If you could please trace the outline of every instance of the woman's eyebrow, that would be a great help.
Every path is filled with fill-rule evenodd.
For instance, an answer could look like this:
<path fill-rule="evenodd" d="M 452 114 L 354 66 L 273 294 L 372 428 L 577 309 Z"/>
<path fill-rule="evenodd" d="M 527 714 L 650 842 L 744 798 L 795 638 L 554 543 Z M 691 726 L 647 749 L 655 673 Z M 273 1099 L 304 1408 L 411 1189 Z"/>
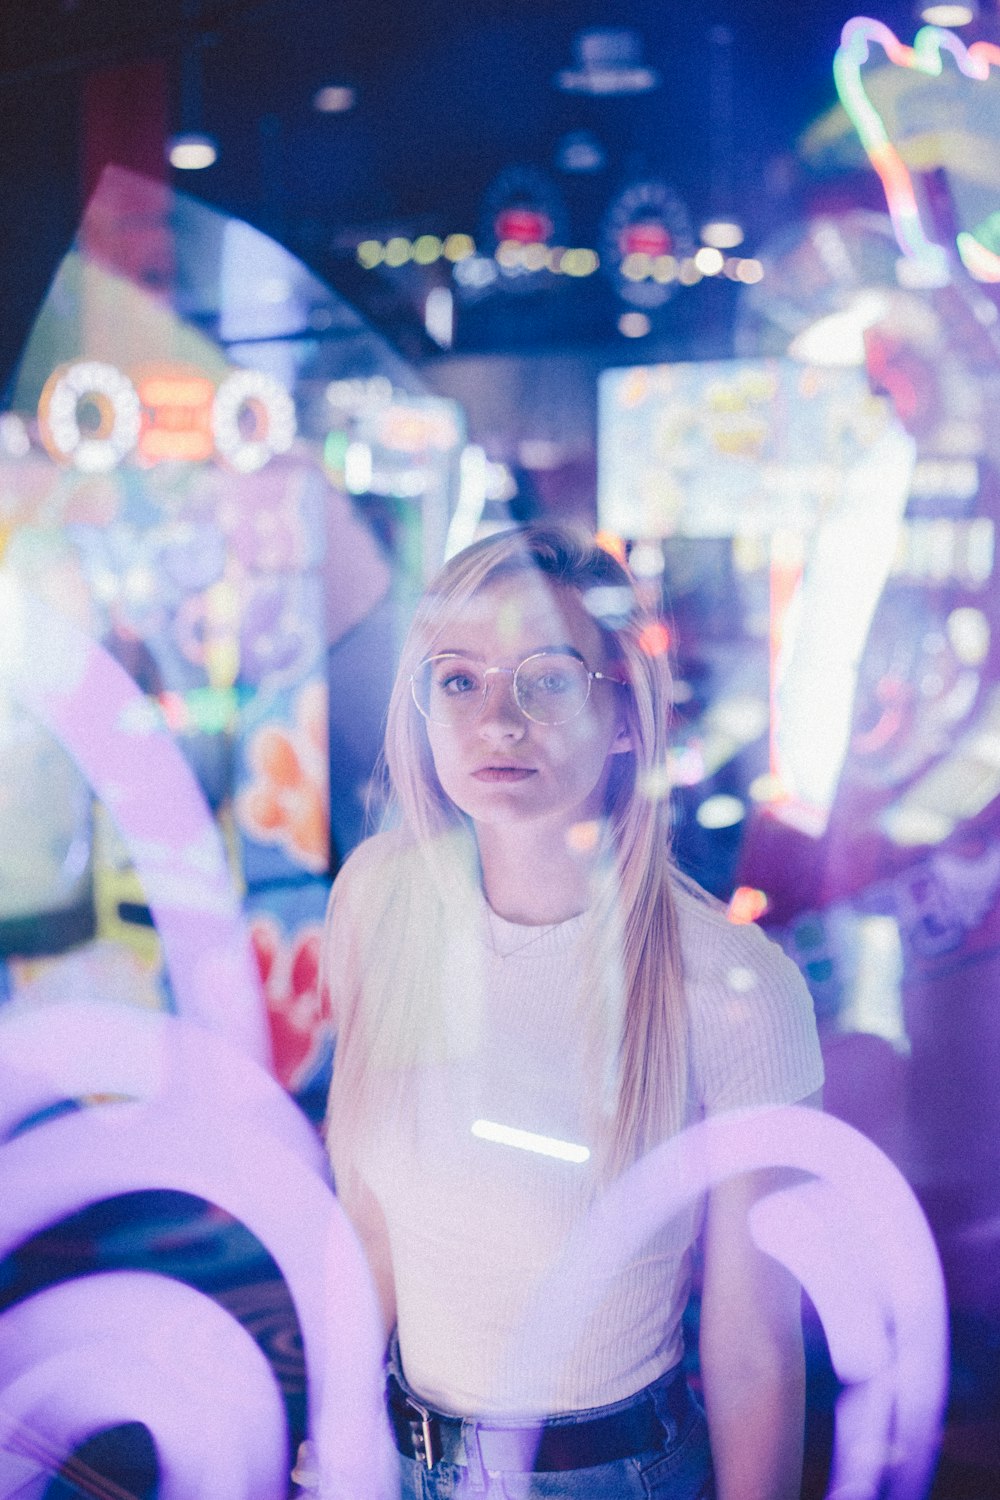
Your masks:
<path fill-rule="evenodd" d="M 526 660 L 530 657 L 542 654 L 558 654 L 570 656 L 585 664 L 586 660 L 582 653 L 576 647 L 569 644 L 546 644 L 535 647 L 527 652 L 521 659 Z M 453 655 L 462 657 L 475 662 L 484 663 L 486 659 L 478 653 L 462 647 L 440 646 L 431 654 L 435 656 Z"/>

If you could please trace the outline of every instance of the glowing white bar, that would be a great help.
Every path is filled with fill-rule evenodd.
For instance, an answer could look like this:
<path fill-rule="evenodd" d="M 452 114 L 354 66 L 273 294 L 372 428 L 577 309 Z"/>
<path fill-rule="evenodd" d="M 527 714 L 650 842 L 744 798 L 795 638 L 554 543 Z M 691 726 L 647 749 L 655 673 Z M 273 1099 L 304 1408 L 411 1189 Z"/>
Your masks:
<path fill-rule="evenodd" d="M 471 1125 L 472 1134 L 478 1138 L 576 1163 L 584 1163 L 590 1158 L 590 1150 L 585 1147 L 479 1118 Z"/>

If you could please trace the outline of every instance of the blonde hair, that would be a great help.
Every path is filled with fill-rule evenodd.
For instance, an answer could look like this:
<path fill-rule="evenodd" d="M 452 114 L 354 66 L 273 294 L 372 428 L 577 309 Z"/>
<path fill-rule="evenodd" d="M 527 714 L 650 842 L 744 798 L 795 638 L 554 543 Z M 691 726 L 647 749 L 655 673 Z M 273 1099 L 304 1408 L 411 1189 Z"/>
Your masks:
<path fill-rule="evenodd" d="M 686 1076 L 686 1018 L 673 883 L 667 767 L 667 732 L 670 696 L 669 668 L 651 615 L 642 607 L 629 571 L 589 536 L 558 524 L 527 525 L 480 540 L 451 559 L 424 593 L 404 644 L 387 717 L 385 764 L 393 798 L 404 827 L 416 845 L 426 851 L 441 886 L 441 852 L 457 842 L 442 836 L 461 830 L 467 821 L 445 794 L 435 772 L 423 719 L 412 700 L 409 678 L 449 624 L 484 587 L 515 575 L 530 574 L 577 593 L 601 632 L 608 658 L 630 685 L 623 697 L 632 750 L 613 757 L 606 795 L 603 858 L 599 860 L 593 912 L 591 962 L 616 978 L 612 1035 L 616 1038 L 607 1086 L 612 1126 L 605 1159 L 617 1170 L 683 1124 Z"/>

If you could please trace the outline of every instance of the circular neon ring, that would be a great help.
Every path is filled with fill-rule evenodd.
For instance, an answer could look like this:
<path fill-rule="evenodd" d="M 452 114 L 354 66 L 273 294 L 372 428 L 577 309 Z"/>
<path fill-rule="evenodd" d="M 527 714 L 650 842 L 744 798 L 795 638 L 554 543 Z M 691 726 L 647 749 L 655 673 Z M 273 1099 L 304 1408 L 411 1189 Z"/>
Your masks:
<path fill-rule="evenodd" d="M 252 473 L 264 466 L 270 458 L 289 449 L 296 434 L 295 404 L 283 386 L 271 376 L 259 371 L 237 370 L 228 375 L 218 387 L 212 409 L 212 429 L 217 452 L 239 473 Z M 244 405 L 251 402 L 264 413 L 263 431 L 258 430 L 253 437 L 247 438 L 240 432 L 239 415 Z"/>
<path fill-rule="evenodd" d="M 60 463 L 71 463 L 82 472 L 99 473 L 110 471 L 136 446 L 140 430 L 141 406 L 138 394 L 128 377 L 111 364 L 98 361 L 85 361 L 63 367 L 52 374 L 43 393 L 39 408 L 40 430 L 46 449 Z M 95 435 L 84 435 L 79 423 L 78 410 L 80 401 L 87 396 L 95 399 L 102 414 L 101 430 Z"/>

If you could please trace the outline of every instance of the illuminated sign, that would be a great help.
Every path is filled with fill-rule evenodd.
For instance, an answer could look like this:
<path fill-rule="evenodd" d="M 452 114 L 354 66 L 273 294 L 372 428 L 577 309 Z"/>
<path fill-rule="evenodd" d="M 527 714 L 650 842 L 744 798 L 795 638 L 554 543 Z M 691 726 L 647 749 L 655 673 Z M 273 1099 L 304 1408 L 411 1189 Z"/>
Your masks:
<path fill-rule="evenodd" d="M 903 252 L 931 285 L 946 284 L 949 279 L 947 252 L 920 204 L 911 172 L 978 158 L 996 148 L 996 128 L 986 102 L 954 87 L 954 74 L 944 75 L 943 55 L 947 53 L 960 75 L 978 85 L 996 87 L 991 68 L 1000 70 L 1000 47 L 980 40 L 967 47 L 954 33 L 929 25 L 918 31 L 912 47 L 903 44 L 885 24 L 865 16 L 847 22 L 833 64 L 838 95 L 882 184 L 896 237 Z M 869 59 L 873 43 L 882 50 L 889 63 L 928 80 L 945 80 L 935 86 L 942 98 L 920 110 L 911 103 L 909 112 L 924 116 L 918 133 L 904 127 L 902 106 L 898 109 L 900 133 L 909 135 L 905 147 L 892 139 L 886 122 L 889 100 L 879 109 L 862 78 L 862 67 Z M 958 231 L 955 243 L 964 266 L 975 279 L 986 282 L 1000 282 L 1000 255 L 992 245 L 992 214 L 981 213 L 981 184 L 974 184 L 980 191 L 961 189 L 962 197 L 968 197 L 975 229 Z"/>
<path fill-rule="evenodd" d="M 206 376 L 164 364 L 136 374 L 136 388 L 143 409 L 137 452 L 149 464 L 173 460 L 200 462 L 211 458 L 214 447 L 210 416 L 216 388 Z"/>
<path fill-rule="evenodd" d="M 233 371 L 221 384 L 216 394 L 212 411 L 212 426 L 217 450 L 232 467 L 243 473 L 253 472 L 262 467 L 276 453 L 286 452 L 291 446 L 296 430 L 294 403 L 286 390 L 272 377 L 257 371 Z"/>
<path fill-rule="evenodd" d="M 549 240 L 553 229 L 552 221 L 544 212 L 525 206 L 512 206 L 502 210 L 496 217 L 494 228 L 498 241 L 512 241 L 522 244 L 545 242 Z"/>
<path fill-rule="evenodd" d="M 601 260 L 623 300 L 635 306 L 651 309 L 662 305 L 675 291 L 679 261 L 690 260 L 695 250 L 695 240 L 688 211 L 677 195 L 662 182 L 652 180 L 634 183 L 623 191 L 611 205 L 602 232 Z"/>
<path fill-rule="evenodd" d="M 107 472 L 131 455 L 146 465 L 169 461 L 204 462 L 215 454 L 240 473 L 254 472 L 291 447 L 297 429 L 292 397 L 276 379 L 259 371 L 233 370 L 216 387 L 209 378 L 185 365 L 144 366 L 134 372 L 134 380 L 111 364 L 95 361 L 80 361 L 58 367 L 47 380 L 38 407 L 39 432 L 45 449 L 56 462 L 89 473 Z"/>
<path fill-rule="evenodd" d="M 113 365 L 97 361 L 87 361 L 60 367 L 50 376 L 43 389 L 38 410 L 40 434 L 47 450 L 58 463 L 71 464 L 86 473 L 104 472 L 114 467 L 134 448 L 139 436 L 141 421 L 141 402 L 130 380 Z"/>
<path fill-rule="evenodd" d="M 513 166 L 502 172 L 488 188 L 483 200 L 479 240 L 486 254 L 495 257 L 500 273 L 499 283 L 505 290 L 523 291 L 535 285 L 537 276 L 552 269 L 549 247 L 554 246 L 561 256 L 567 227 L 567 213 L 558 188 L 546 175 L 531 166 Z"/>

